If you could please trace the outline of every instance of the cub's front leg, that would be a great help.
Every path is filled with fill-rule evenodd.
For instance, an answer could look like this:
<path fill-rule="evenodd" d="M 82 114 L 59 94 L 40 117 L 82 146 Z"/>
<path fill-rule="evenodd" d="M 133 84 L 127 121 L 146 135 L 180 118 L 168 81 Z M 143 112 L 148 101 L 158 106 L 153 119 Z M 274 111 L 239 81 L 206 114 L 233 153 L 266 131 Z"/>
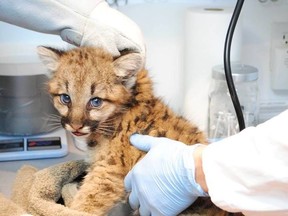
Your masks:
<path fill-rule="evenodd" d="M 115 165 L 107 165 L 105 161 L 101 161 L 92 166 L 84 180 L 71 205 L 71 208 L 76 210 L 95 214 L 100 216 L 105 215 L 109 212 L 109 210 L 115 206 L 115 204 L 125 199 L 125 191 L 123 181 L 125 175 L 119 166 Z"/>

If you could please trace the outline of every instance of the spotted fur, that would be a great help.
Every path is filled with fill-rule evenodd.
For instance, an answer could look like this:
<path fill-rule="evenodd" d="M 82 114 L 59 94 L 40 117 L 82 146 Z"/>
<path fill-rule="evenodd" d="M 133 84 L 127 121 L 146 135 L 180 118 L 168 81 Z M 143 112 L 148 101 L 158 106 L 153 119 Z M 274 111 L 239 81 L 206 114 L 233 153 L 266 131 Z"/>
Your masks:
<path fill-rule="evenodd" d="M 78 48 L 68 51 L 61 51 L 50 48 L 39 47 L 38 52 L 44 63 L 51 72 L 52 77 L 48 85 L 50 94 L 52 95 L 54 104 L 61 116 L 61 124 L 74 135 L 87 137 L 87 143 L 89 147 L 91 158 L 91 164 L 83 183 L 70 208 L 92 213 L 101 216 L 106 214 L 117 203 L 125 199 L 126 195 L 123 183 L 123 179 L 130 169 L 143 157 L 144 153 L 131 146 L 128 138 L 134 133 L 146 134 L 161 137 L 167 137 L 187 144 L 206 143 L 205 135 L 193 124 L 184 118 L 175 114 L 169 107 L 153 94 L 152 83 L 147 71 L 143 67 L 140 55 L 132 52 L 115 59 L 103 50 L 89 47 Z M 219 210 L 215 210 L 213 206 L 212 215 L 221 215 Z M 207 202 L 202 202 L 199 206 L 207 205 Z M 213 205 L 209 203 L 209 208 Z"/>

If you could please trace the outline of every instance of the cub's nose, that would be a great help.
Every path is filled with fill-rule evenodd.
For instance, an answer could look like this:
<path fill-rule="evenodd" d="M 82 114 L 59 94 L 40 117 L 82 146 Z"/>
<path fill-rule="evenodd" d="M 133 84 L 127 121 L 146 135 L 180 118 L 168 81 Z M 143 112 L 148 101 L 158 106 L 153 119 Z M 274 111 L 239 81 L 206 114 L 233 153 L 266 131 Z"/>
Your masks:
<path fill-rule="evenodd" d="M 83 124 L 77 123 L 71 123 L 70 126 L 76 131 L 77 131 L 83 128 L 85 126 Z"/>

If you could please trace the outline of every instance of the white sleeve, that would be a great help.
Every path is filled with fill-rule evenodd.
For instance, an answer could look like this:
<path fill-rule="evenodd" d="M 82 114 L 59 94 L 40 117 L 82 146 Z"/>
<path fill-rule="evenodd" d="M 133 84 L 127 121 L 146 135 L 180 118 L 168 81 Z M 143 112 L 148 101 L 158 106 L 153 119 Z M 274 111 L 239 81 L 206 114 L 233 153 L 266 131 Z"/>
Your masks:
<path fill-rule="evenodd" d="M 97 0 L 89 1 L 91 0 L 81 1 L 59 0 L 25 0 L 17 1 L 5 0 L 1 0 L 0 5 L 0 20 L 14 25 L 39 32 L 52 34 L 56 34 L 60 35 L 60 32 L 65 29 L 83 29 L 86 22 L 86 19 L 93 10 L 102 0 Z"/>
<path fill-rule="evenodd" d="M 24 0 L 20 1 L 2 0 L 0 2 L 0 21 L 38 32 L 58 35 L 66 42 L 79 46 L 81 43 L 83 36 L 83 32 L 87 23 L 87 19 L 90 15 L 101 2 L 105 0 L 89 0 L 81 1 L 59 0 Z"/>
<path fill-rule="evenodd" d="M 248 127 L 238 134 L 209 145 L 203 152 L 203 167 L 208 188 L 208 192 L 213 202 L 219 207 L 231 212 L 242 212 L 246 215 L 257 215 L 262 216 L 271 215 L 275 216 L 288 215 L 288 110 L 256 127 Z"/>

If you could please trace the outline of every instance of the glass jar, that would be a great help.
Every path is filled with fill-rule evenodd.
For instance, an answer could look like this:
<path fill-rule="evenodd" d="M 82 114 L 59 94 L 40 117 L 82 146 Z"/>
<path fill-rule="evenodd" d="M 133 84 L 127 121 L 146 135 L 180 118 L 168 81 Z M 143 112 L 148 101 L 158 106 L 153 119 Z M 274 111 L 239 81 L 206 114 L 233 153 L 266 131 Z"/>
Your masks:
<path fill-rule="evenodd" d="M 212 68 L 212 82 L 210 87 L 209 100 L 208 135 L 210 140 L 213 141 L 230 136 L 239 132 L 239 128 L 238 121 L 236 114 L 230 95 L 226 81 L 224 69 L 224 65 L 218 65 Z M 235 63 L 231 65 L 232 75 L 234 83 L 245 121 L 245 126 L 253 126 L 257 124 L 258 114 L 258 86 L 257 82 L 258 78 L 258 72 L 257 68 L 248 65 L 238 64 Z"/>

